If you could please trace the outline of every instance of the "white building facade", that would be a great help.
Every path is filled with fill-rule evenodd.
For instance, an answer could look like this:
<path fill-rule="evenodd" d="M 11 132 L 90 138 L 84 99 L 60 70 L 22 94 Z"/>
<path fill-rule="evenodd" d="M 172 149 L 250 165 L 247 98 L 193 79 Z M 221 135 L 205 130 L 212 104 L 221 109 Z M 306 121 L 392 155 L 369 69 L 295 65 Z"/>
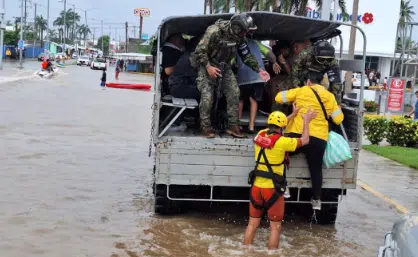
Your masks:
<path fill-rule="evenodd" d="M 381 72 L 382 77 L 390 77 L 391 62 L 393 59 L 397 35 L 396 36 L 399 18 L 400 8 L 400 0 L 360 0 L 359 5 L 357 24 L 365 33 L 367 40 L 367 46 L 366 68 L 374 69 Z M 339 6 L 336 11 L 332 10 L 330 11 L 335 14 L 333 19 L 342 22 L 351 23 L 353 4 L 353 0 L 346 0 L 346 4 L 348 15 L 343 15 Z M 347 58 L 350 36 L 350 27 L 344 26 L 339 26 L 342 33 L 343 41 L 343 58 Z M 357 30 L 355 52 L 356 58 L 360 59 L 363 53 L 363 38 L 360 32 Z M 307 14 L 307 18 L 320 19 L 320 12 L 313 1 L 310 0 Z M 338 38 L 335 43 L 336 50 L 339 54 L 340 43 Z"/>

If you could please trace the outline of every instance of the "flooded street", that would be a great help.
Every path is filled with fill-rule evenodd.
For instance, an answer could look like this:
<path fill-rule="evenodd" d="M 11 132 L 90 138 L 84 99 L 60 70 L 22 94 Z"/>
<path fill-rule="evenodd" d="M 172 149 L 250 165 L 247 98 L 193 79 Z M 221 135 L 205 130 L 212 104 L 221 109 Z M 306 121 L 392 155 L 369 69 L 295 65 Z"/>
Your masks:
<path fill-rule="evenodd" d="M 152 92 L 105 88 L 99 87 L 101 72 L 84 67 L 70 66 L 63 69 L 53 79 L 40 79 L 31 75 L 40 64 L 35 62 L 25 64 L 30 71 L 24 73 L 31 78 L 6 82 L 0 79 L 0 133 L 1 141 L 0 160 L 2 177 L 0 184 L 2 195 L 0 202 L 0 255 L 9 257 L 20 256 L 67 257 L 92 256 L 96 257 L 155 256 L 370 256 L 376 256 L 378 247 L 383 243 L 384 235 L 400 215 L 385 202 L 360 188 L 350 190 L 340 205 L 336 226 L 312 225 L 295 217 L 288 217 L 283 227 L 281 250 L 269 253 L 266 249 L 269 227 L 265 224 L 256 236 L 255 247 L 248 249 L 242 247 L 243 234 L 247 220 L 246 212 L 216 212 L 208 214 L 195 212 L 167 217 L 153 215 L 152 170 L 152 158 L 147 157 L 150 134 Z M 362 151 L 359 169 L 359 178 L 403 204 L 411 211 L 418 209 L 418 189 L 416 185 L 417 173 Z M 133 81 L 151 84 L 154 77 L 122 73 L 119 81 Z M 390 182 L 399 177 L 399 190 L 391 191 L 394 186 Z M 113 81 L 113 67 L 108 73 L 108 82 Z M 402 177 L 394 171 L 389 172 L 388 167 L 403 173 Z M 8 72 L 0 70 L 0 77 Z"/>

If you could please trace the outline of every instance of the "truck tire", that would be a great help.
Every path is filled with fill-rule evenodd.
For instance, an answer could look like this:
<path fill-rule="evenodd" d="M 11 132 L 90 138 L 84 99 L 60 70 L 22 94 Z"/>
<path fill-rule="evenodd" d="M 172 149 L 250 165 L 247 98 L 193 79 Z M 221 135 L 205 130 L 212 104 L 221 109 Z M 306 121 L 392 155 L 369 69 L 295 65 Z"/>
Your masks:
<path fill-rule="evenodd" d="M 338 203 L 334 203 L 336 204 L 322 204 L 321 209 L 321 211 L 319 211 L 316 213 L 316 217 L 319 224 L 324 225 L 334 224 L 336 220 L 338 211 Z"/>
<path fill-rule="evenodd" d="M 176 201 L 172 201 L 167 198 L 167 190 L 166 185 L 157 185 L 155 188 L 155 206 L 154 210 L 156 214 L 162 214 L 160 215 L 169 214 L 173 214 L 181 212 L 180 205 L 181 204 Z"/>

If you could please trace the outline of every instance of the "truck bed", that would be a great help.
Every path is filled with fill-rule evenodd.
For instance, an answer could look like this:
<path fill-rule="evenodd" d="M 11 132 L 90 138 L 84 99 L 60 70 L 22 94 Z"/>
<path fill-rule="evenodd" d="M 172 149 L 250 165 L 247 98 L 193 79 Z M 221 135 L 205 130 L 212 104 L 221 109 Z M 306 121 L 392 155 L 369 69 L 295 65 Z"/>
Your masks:
<path fill-rule="evenodd" d="M 157 144 L 157 150 L 156 183 L 159 184 L 225 186 L 234 187 L 243 187 L 250 186 L 247 184 L 248 174 L 254 167 L 254 148 L 252 140 L 252 136 L 245 139 L 239 139 L 233 138 L 227 135 L 221 138 L 210 139 L 204 138 L 198 133 L 192 130 L 188 130 L 184 132 L 171 132 L 170 135 L 160 138 Z M 351 142 L 350 144 L 352 149 L 353 159 L 347 162 L 344 170 L 344 163 L 330 169 L 323 168 L 323 188 L 339 188 L 352 189 L 356 187 L 356 176 L 355 172 L 358 160 L 358 144 Z M 290 168 L 287 173 L 288 186 L 300 188 L 307 187 L 311 187 L 310 178 L 306 159 L 302 153 L 291 157 L 291 161 Z"/>

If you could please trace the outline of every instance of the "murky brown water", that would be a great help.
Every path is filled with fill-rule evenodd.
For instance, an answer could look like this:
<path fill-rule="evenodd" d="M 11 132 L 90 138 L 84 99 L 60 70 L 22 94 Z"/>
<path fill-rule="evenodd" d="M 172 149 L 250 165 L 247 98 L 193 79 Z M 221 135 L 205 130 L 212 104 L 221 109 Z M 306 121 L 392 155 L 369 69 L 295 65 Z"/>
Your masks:
<path fill-rule="evenodd" d="M 0 186 L 2 194 L 0 201 L 0 256 L 49 256 L 53 257 L 94 256 L 272 256 L 375 256 L 379 245 L 383 242 L 384 233 L 390 229 L 397 216 L 384 202 L 359 189 L 350 191 L 340 207 L 338 221 L 335 226 L 325 226 L 311 225 L 294 217 L 288 219 L 284 226 L 280 251 L 268 252 L 265 247 L 268 236 L 268 228 L 266 224 L 258 232 L 254 247 L 250 249 L 244 248 L 241 244 L 246 223 L 246 213 L 227 212 L 213 213 L 190 213 L 168 217 L 155 216 L 153 212 L 152 179 L 152 159 L 147 156 L 150 122 L 151 93 L 127 90 L 109 89 L 104 90 L 99 87 L 100 72 L 80 67 L 67 67 L 59 76 L 50 80 L 36 79 L 0 84 L 0 171 L 2 175 Z M 152 77 L 143 77 L 121 73 L 121 79 L 151 81 Z M 362 160 L 361 169 L 368 173 L 366 160 Z"/>

